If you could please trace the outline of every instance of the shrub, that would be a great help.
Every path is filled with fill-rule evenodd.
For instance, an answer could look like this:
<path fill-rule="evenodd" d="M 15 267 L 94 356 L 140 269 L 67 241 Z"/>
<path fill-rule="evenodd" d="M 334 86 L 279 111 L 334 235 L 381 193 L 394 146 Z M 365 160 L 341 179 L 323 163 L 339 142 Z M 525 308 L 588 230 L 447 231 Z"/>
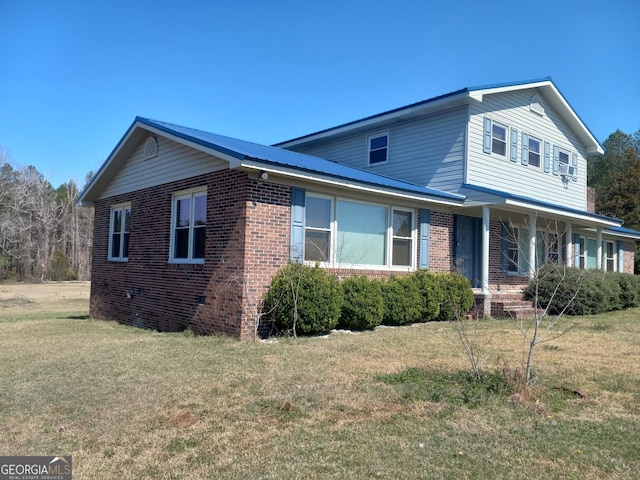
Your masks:
<path fill-rule="evenodd" d="M 538 279 L 531 282 L 525 291 L 525 298 L 535 300 L 537 287 L 538 304 L 543 308 L 548 308 L 551 314 L 557 315 L 563 312 L 570 315 L 591 315 L 639 305 L 640 301 L 640 281 L 632 275 L 622 273 L 606 272 L 598 270 L 585 270 L 555 265 L 547 265 L 538 272 Z"/>
<path fill-rule="evenodd" d="M 382 322 L 386 325 L 404 325 L 417 322 L 421 319 L 422 313 L 422 301 L 417 283 L 409 276 L 391 276 L 387 281 L 382 284 L 382 294 L 384 302 L 384 313 Z"/>
<path fill-rule="evenodd" d="M 456 273 L 445 273 L 437 275 L 442 293 L 442 302 L 440 306 L 440 311 L 438 315 L 438 320 L 451 321 L 463 315 L 466 315 L 471 309 L 474 303 L 474 297 L 470 281 L 466 278 Z"/>
<path fill-rule="evenodd" d="M 418 270 L 411 277 L 415 282 L 418 288 L 421 299 L 421 317 L 419 321 L 426 322 L 438 319 L 440 313 L 441 305 L 444 299 L 444 295 L 442 287 L 441 276 L 433 274 L 425 270 Z"/>
<path fill-rule="evenodd" d="M 290 263 L 285 266 L 273 277 L 270 288 L 265 297 L 265 310 L 270 313 L 271 320 L 276 328 L 281 331 L 289 332 L 295 335 L 300 334 L 311 335 L 325 333 L 334 328 L 337 324 L 340 314 L 342 299 L 341 285 L 335 276 L 329 274 L 317 266 L 312 267 L 299 263 Z"/>
<path fill-rule="evenodd" d="M 342 282 L 343 300 L 340 318 L 338 324 L 340 328 L 359 330 L 370 329 L 374 328 L 382 322 L 384 311 L 384 303 L 382 293 L 381 281 L 375 280 L 369 280 L 365 275 L 347 278 Z"/>

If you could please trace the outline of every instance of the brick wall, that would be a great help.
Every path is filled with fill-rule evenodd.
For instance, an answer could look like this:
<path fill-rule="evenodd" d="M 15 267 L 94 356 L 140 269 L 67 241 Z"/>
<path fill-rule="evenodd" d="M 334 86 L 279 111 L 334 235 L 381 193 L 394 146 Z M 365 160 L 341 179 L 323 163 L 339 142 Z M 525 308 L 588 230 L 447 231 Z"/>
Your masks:
<path fill-rule="evenodd" d="M 91 313 L 93 317 L 164 331 L 172 331 L 190 328 L 199 333 L 224 332 L 238 337 L 241 333 L 242 296 L 229 295 L 223 286 L 232 285 L 236 275 L 241 274 L 244 251 L 245 203 L 249 180 L 246 173 L 227 170 L 109 198 L 96 202 L 94 241 L 92 269 Z M 169 264 L 170 223 L 172 195 L 182 190 L 202 186 L 207 186 L 206 260 L 204 264 Z M 121 202 L 131 202 L 130 250 L 128 262 L 111 262 L 107 260 L 110 206 Z"/>
<path fill-rule="evenodd" d="M 624 242 L 623 247 L 624 251 L 623 256 L 623 272 L 633 274 L 635 265 L 634 266 L 635 250 L 635 242 Z"/>
<path fill-rule="evenodd" d="M 436 272 L 453 272 L 453 238 L 454 216 L 451 214 L 432 211 L 430 217 L 430 231 L 429 254 L 429 269 Z"/>

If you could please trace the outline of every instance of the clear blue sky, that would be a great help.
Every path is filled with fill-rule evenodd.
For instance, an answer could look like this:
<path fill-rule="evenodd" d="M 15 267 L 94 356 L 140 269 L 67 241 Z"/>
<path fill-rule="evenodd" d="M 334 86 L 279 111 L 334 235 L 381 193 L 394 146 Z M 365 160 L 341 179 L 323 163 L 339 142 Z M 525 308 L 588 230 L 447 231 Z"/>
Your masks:
<path fill-rule="evenodd" d="M 466 87 L 550 77 L 600 143 L 618 128 L 629 134 L 640 129 L 640 0 L 627 0 L 449 1 L 252 0 L 205 1 L 123 0 L 0 0 L 0 143 L 15 166 L 33 165 L 57 186 L 73 178 L 81 185 L 88 170 L 97 170 L 138 115 L 262 143 L 271 144 Z"/>

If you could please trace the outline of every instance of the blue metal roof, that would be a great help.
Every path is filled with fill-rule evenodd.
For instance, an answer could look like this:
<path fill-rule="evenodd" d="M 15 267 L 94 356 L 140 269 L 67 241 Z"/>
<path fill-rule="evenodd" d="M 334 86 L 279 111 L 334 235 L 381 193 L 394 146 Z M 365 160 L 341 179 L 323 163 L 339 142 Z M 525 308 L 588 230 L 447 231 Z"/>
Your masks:
<path fill-rule="evenodd" d="M 469 184 L 463 184 L 463 188 L 493 195 L 504 199 L 513 200 L 524 202 L 533 206 L 538 206 L 542 208 L 548 208 L 553 209 L 574 215 L 578 214 L 584 216 L 589 217 L 603 221 L 615 222 L 622 223 L 620 219 L 577 209 L 565 207 L 550 203 L 541 201 L 528 197 L 478 186 Z"/>
<path fill-rule="evenodd" d="M 277 167 L 284 167 L 315 174 L 323 175 L 359 183 L 378 187 L 454 201 L 461 204 L 465 199 L 464 195 L 455 194 L 417 185 L 341 164 L 317 157 L 275 147 L 263 145 L 160 121 L 137 117 L 136 122 L 152 127 L 169 134 L 228 155 L 239 160 L 250 160 Z"/>

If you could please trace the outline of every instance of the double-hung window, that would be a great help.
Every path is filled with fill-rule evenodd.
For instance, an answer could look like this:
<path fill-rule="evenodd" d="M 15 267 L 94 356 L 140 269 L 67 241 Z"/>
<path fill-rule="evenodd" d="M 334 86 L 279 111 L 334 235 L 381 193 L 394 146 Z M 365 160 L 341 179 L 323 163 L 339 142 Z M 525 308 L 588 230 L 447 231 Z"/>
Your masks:
<path fill-rule="evenodd" d="M 519 246 L 520 240 L 520 230 L 518 227 L 508 226 L 506 230 L 506 236 L 505 240 L 506 244 L 506 261 L 507 271 L 516 273 L 520 271 L 520 250 Z"/>
<path fill-rule="evenodd" d="M 507 148 L 507 127 L 497 123 L 493 122 L 492 126 L 491 139 L 491 152 L 501 156 L 506 156 Z"/>
<path fill-rule="evenodd" d="M 534 166 L 538 168 L 540 167 L 541 149 L 541 141 L 533 137 L 529 136 L 528 155 L 528 165 Z"/>
<path fill-rule="evenodd" d="M 394 268 L 410 268 L 414 265 L 415 249 L 415 214 L 412 210 L 380 205 L 313 195 L 306 195 L 305 222 L 304 261 L 324 262 L 330 265 L 346 268 L 356 266 L 361 267 Z"/>
<path fill-rule="evenodd" d="M 389 134 L 385 133 L 383 134 L 373 135 L 368 137 L 368 165 L 372 165 L 384 163 L 388 161 Z"/>
<path fill-rule="evenodd" d="M 306 203 L 305 244 L 305 260 L 317 262 L 328 262 L 331 243 L 331 231 L 333 204 L 332 200 L 326 197 L 306 196 Z"/>
<path fill-rule="evenodd" d="M 114 261 L 127 261 L 129 253 L 130 227 L 131 215 L 131 204 L 124 204 L 111 207 L 110 216 L 110 224 L 109 247 L 108 259 Z"/>
<path fill-rule="evenodd" d="M 198 190 L 175 194 L 172 201 L 172 216 L 170 261 L 178 263 L 203 263 L 205 254 L 207 197 L 206 190 Z"/>
<path fill-rule="evenodd" d="M 604 254 L 605 255 L 604 262 L 605 267 L 607 271 L 616 271 L 616 262 L 615 253 L 614 242 L 610 241 L 606 241 L 605 245 Z"/>

